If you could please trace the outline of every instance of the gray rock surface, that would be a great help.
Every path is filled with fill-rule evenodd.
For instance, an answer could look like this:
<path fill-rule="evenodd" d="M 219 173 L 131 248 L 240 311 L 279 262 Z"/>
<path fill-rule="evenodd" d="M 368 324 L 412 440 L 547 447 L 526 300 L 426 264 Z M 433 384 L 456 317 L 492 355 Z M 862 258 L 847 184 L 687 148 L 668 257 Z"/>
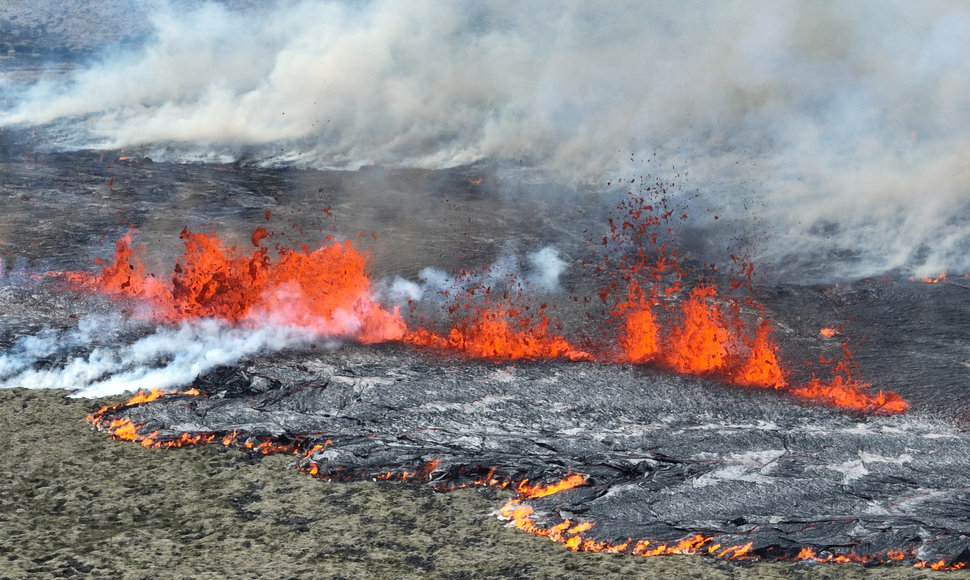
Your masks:
<path fill-rule="evenodd" d="M 885 559 L 891 550 L 920 561 L 963 563 L 970 533 L 966 509 L 970 434 L 942 421 L 916 415 L 862 416 L 794 401 L 783 393 L 749 391 L 645 368 L 581 363 L 523 363 L 511 365 L 445 361 L 393 347 L 346 347 L 323 356 L 299 351 L 248 360 L 237 367 L 220 369 L 195 381 L 201 396 L 175 395 L 111 411 L 104 419 L 127 418 L 153 439 L 170 440 L 184 434 L 235 434 L 236 443 L 272 441 L 311 450 L 298 465 L 329 479 L 362 479 L 420 473 L 440 488 L 468 485 L 488 473 L 495 482 L 552 482 L 578 472 L 587 479 L 580 487 L 523 502 L 535 510 L 533 521 L 547 529 L 566 521 L 595 523 L 582 537 L 613 544 L 646 539 L 654 544 L 674 542 L 697 534 L 712 537 L 708 545 L 752 545 L 752 555 L 769 560 L 794 556 L 806 546 L 816 553 Z"/>

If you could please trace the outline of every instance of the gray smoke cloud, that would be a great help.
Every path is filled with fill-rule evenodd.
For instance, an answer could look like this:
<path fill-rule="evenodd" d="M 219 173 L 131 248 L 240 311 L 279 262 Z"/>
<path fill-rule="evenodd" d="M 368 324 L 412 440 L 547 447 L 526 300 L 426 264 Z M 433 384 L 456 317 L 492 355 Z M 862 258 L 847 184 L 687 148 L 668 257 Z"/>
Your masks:
<path fill-rule="evenodd" d="M 970 7 L 960 1 L 797 2 L 693 1 L 689 2 L 335 1 L 309 0 L 232 8 L 229 3 L 134 4 L 148 19 L 150 31 L 140 45 L 106 52 L 103 59 L 77 70 L 71 79 L 38 83 L 0 114 L 0 127 L 69 123 L 77 130 L 57 132 L 61 147 L 135 148 L 158 159 L 251 159 L 266 163 L 350 168 L 368 162 L 399 166 L 450 167 L 486 158 L 527 159 L 565 180 L 605 182 L 608 177 L 657 168 L 689 171 L 705 205 L 726 216 L 756 211 L 768 237 L 756 258 L 776 268 L 815 277 L 863 277 L 897 269 L 922 275 L 969 268 L 967 226 L 970 129 Z"/>

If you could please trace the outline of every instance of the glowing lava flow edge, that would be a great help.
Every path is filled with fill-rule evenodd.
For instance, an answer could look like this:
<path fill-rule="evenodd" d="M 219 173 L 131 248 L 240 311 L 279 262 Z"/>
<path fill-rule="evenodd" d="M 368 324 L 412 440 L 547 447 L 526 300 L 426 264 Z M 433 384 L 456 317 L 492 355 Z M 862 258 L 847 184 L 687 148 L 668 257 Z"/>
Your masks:
<path fill-rule="evenodd" d="M 465 485 L 442 484 L 435 481 L 435 475 L 443 468 L 438 460 L 433 460 L 411 470 L 403 469 L 397 472 L 324 474 L 310 457 L 332 444 L 331 440 L 305 448 L 299 437 L 287 445 L 267 439 L 240 438 L 235 431 L 224 434 L 214 433 L 182 434 L 174 439 L 161 439 L 156 432 L 141 435 L 139 426 L 126 419 L 108 419 L 111 413 L 167 396 L 202 396 L 197 390 L 169 393 L 154 389 L 136 393 L 128 402 L 103 407 L 90 415 L 87 420 L 115 439 L 134 442 L 146 448 L 172 448 L 190 445 L 220 444 L 227 447 L 263 453 L 287 453 L 299 456 L 296 467 L 308 475 L 328 481 L 374 480 L 425 481 L 437 490 L 448 491 L 469 485 L 486 486 L 514 491 L 517 496 L 508 500 L 497 512 L 498 517 L 516 528 L 535 535 L 546 537 L 572 551 L 616 553 L 645 557 L 669 555 L 691 555 L 739 561 L 767 561 L 763 557 L 752 552 L 753 544 L 722 545 L 716 541 L 716 536 L 697 533 L 675 541 L 660 541 L 631 537 L 615 543 L 589 538 L 583 534 L 595 527 L 595 522 L 566 519 L 549 527 L 537 524 L 533 519 L 534 509 L 522 502 L 529 499 L 551 496 L 586 484 L 588 479 L 580 473 L 569 473 L 559 481 L 547 484 L 532 483 L 527 479 L 517 481 L 496 477 L 494 467 Z M 890 550 L 880 555 L 859 555 L 849 551 L 842 553 L 818 552 L 806 545 L 795 554 L 784 555 L 768 561 L 791 561 L 841 564 L 846 563 L 868 564 L 910 561 L 916 567 L 937 570 L 956 570 L 965 567 L 965 562 L 956 562 L 949 566 L 945 560 L 927 561 L 918 559 L 913 551 Z"/>

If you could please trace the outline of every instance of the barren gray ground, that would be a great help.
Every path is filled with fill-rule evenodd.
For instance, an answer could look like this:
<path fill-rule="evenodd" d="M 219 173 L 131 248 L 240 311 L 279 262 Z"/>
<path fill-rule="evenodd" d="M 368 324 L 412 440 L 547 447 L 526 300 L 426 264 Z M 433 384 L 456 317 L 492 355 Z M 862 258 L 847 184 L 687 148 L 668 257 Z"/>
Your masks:
<path fill-rule="evenodd" d="M 0 480 L 0 578 L 106 577 L 111 578 L 635 578 L 970 578 L 967 572 L 936 573 L 891 565 L 868 569 L 853 565 L 760 564 L 748 567 L 684 556 L 645 559 L 619 555 L 572 553 L 551 542 L 505 526 L 491 513 L 503 504 L 508 493 L 489 489 L 468 489 L 440 494 L 421 484 L 321 482 L 286 467 L 289 457 L 250 455 L 217 447 L 153 450 L 110 439 L 87 424 L 83 418 L 99 402 L 66 398 L 64 391 L 0 390 L 0 437 L 5 441 Z"/>

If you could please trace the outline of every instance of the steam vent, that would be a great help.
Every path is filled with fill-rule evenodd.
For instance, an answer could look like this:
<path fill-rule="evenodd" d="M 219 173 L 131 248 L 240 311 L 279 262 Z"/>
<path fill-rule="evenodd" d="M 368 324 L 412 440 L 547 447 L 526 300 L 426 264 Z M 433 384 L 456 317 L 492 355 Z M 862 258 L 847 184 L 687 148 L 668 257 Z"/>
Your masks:
<path fill-rule="evenodd" d="M 960 3 L 857 2 L 766 6 L 745 2 L 534 5 L 526 10 L 500 2 L 182 2 L 151 6 L 130 0 L 11 1 L 0 10 L 0 387 L 63 390 L 68 397 L 96 398 L 88 420 L 104 443 L 128 449 L 225 446 L 252 460 L 284 454 L 298 475 L 338 483 L 386 480 L 445 493 L 461 488 L 503 489 L 493 515 L 520 533 L 545 537 L 566 552 L 607 552 L 626 559 L 689 554 L 711 571 L 776 561 L 795 571 L 857 565 L 910 574 L 917 568 L 953 571 L 970 565 L 970 195 L 966 154 L 970 121 L 970 9 Z M 148 454 L 155 467 L 172 460 L 174 452 Z"/>

